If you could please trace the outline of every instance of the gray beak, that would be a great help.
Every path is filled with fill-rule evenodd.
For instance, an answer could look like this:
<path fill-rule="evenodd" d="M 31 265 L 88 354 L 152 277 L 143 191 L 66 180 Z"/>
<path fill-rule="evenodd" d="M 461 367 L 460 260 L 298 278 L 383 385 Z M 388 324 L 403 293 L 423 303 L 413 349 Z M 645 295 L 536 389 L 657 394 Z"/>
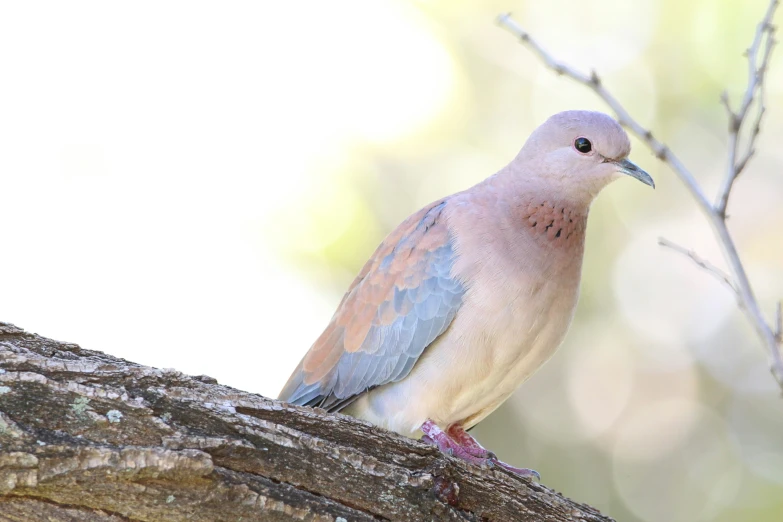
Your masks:
<path fill-rule="evenodd" d="M 655 188 L 654 180 L 652 178 L 649 174 L 627 159 L 624 159 L 616 162 L 619 171 L 632 177 L 651 187 Z"/>

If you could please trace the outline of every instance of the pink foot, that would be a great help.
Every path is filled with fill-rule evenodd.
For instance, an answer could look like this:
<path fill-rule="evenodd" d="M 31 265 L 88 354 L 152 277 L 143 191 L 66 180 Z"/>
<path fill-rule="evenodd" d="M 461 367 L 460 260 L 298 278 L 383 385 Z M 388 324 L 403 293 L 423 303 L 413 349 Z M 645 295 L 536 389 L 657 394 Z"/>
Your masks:
<path fill-rule="evenodd" d="M 516 475 L 528 478 L 534 479 L 538 482 L 540 479 L 540 474 L 536 471 L 531 469 L 525 468 L 518 468 L 510 465 L 496 458 L 491 458 L 490 461 L 494 464 Z"/>
<path fill-rule="evenodd" d="M 459 425 L 455 424 L 448 428 L 446 432 L 450 438 L 456 442 L 466 450 L 475 456 L 487 459 L 497 459 L 494 453 L 485 449 L 481 444 Z"/>
<path fill-rule="evenodd" d="M 517 475 L 528 478 L 540 480 L 540 476 L 536 471 L 525 468 L 517 468 L 501 461 L 491 452 L 484 448 L 459 425 L 452 425 L 446 433 L 429 419 L 420 427 L 424 435 L 421 440 L 437 445 L 442 452 L 452 455 L 472 464 L 492 467 L 497 466 Z"/>
<path fill-rule="evenodd" d="M 433 443 L 443 452 L 474 464 L 483 465 L 487 463 L 487 456 L 474 456 L 475 451 L 465 448 L 454 440 L 431 420 L 427 420 L 422 426 L 421 429 L 424 434 L 423 440 Z"/>
<path fill-rule="evenodd" d="M 499 460 L 493 452 L 487 450 L 474 438 L 458 424 L 450 427 L 447 432 L 453 439 L 466 448 L 471 447 L 473 451 L 482 452 L 491 465 L 495 465 L 520 476 L 534 478 L 540 481 L 540 476 L 535 470 L 524 468 L 517 468 Z"/>

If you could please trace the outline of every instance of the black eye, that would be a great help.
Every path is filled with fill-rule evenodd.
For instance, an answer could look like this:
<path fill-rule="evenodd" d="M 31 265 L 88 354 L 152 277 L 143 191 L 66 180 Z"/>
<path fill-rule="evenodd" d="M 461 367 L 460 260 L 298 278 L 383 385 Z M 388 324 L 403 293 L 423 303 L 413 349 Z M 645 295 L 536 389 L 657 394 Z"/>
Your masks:
<path fill-rule="evenodd" d="M 591 142 L 587 139 L 583 137 L 580 137 L 575 140 L 574 146 L 578 152 L 585 154 L 589 153 L 592 149 Z"/>

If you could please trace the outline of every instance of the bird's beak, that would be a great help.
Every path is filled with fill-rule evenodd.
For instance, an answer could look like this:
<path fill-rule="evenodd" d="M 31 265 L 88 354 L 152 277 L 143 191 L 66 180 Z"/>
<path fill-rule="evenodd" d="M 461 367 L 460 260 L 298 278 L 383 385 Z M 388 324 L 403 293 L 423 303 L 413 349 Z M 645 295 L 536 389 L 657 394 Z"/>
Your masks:
<path fill-rule="evenodd" d="M 650 175 L 628 159 L 625 159 L 615 162 L 618 167 L 619 172 L 626 174 L 640 181 L 645 184 L 655 188 L 655 184 L 654 181 Z"/>

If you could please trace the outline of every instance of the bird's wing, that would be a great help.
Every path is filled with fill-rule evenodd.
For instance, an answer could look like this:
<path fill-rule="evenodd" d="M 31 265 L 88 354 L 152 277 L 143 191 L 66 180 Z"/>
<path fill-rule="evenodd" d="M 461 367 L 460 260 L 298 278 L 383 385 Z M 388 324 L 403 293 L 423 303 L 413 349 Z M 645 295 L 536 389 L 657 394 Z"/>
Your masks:
<path fill-rule="evenodd" d="M 340 410 L 371 388 L 399 380 L 408 375 L 425 348 L 447 329 L 461 304 L 465 289 L 462 283 L 450 275 L 455 256 L 450 234 L 442 214 L 448 201 L 442 200 L 424 208 L 406 220 L 386 238 L 360 272 L 341 302 L 329 325 L 306 354 L 282 390 L 279 399 L 296 404 L 318 406 L 334 411 Z"/>

